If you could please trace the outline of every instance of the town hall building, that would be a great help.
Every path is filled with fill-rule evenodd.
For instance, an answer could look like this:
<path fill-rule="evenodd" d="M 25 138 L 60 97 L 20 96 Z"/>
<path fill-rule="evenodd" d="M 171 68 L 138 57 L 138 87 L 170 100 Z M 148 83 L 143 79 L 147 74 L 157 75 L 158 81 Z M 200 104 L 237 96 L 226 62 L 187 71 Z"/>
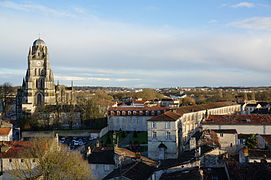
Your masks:
<path fill-rule="evenodd" d="M 43 40 L 39 38 L 39 39 L 35 40 L 29 50 L 28 57 L 28 66 L 25 77 L 23 78 L 22 87 L 18 89 L 16 101 L 16 106 L 17 118 L 25 115 L 34 113 L 38 106 L 47 105 L 73 104 L 75 103 L 74 92 L 72 87 L 67 87 L 54 84 L 54 77 L 53 72 L 51 68 L 48 53 L 48 48 Z"/>

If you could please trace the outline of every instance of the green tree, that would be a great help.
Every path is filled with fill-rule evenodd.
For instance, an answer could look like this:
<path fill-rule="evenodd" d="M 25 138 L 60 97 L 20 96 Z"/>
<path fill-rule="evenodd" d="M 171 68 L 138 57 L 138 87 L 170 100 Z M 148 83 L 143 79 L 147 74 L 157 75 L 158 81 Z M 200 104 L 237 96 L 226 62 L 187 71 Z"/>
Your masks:
<path fill-rule="evenodd" d="M 252 134 L 250 135 L 246 138 L 245 145 L 250 149 L 256 148 L 257 146 L 257 139 L 256 134 Z"/>

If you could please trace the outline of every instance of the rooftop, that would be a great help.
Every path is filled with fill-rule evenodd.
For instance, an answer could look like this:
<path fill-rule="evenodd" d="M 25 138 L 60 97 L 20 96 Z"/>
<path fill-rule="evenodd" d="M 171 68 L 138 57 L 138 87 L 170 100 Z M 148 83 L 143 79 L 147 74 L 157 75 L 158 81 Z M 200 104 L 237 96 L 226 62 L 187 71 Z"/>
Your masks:
<path fill-rule="evenodd" d="M 129 107 L 124 107 L 118 106 L 120 107 L 111 107 L 110 106 L 109 111 L 152 111 L 165 110 L 169 110 L 169 108 L 167 107 L 131 107 L 133 106 Z"/>
<path fill-rule="evenodd" d="M 0 136 L 7 136 L 10 132 L 12 128 L 7 128 L 3 127 L 1 128 L 0 129 Z"/>
<path fill-rule="evenodd" d="M 237 134 L 237 133 L 236 129 L 213 129 L 211 130 L 217 133 L 231 134 Z"/>
<path fill-rule="evenodd" d="M 95 147 L 92 151 L 88 158 L 88 162 L 91 164 L 115 164 L 114 157 L 114 147 Z"/>
<path fill-rule="evenodd" d="M 205 125 L 203 124 L 210 125 L 222 124 L 227 125 L 253 125 L 251 124 L 258 125 L 271 125 L 271 115 L 210 115 L 206 120 L 206 121 L 201 124 Z"/>
<path fill-rule="evenodd" d="M 214 102 L 216 103 L 201 104 L 199 105 L 185 106 L 177 108 L 176 109 L 176 113 L 180 114 L 178 115 L 184 115 L 182 114 L 193 112 L 200 111 L 208 109 L 218 108 L 227 106 L 236 105 L 238 104 L 231 102 Z"/>
<path fill-rule="evenodd" d="M 2 149 L 6 149 L 6 151 L 0 153 L 0 158 L 16 158 L 29 157 L 33 157 L 33 155 L 32 155 L 25 150 L 29 149 L 31 147 L 31 143 L 28 141 L 14 141 L 10 142 L 0 142 L 1 151 Z"/>
<path fill-rule="evenodd" d="M 133 162 L 133 163 L 126 165 L 124 165 L 120 168 L 115 169 L 105 177 L 104 176 L 104 180 L 119 177 L 123 177 L 134 180 L 147 180 L 152 174 L 155 169 L 155 167 L 154 166 L 150 166 L 144 163 L 140 162 Z"/>
<path fill-rule="evenodd" d="M 147 120 L 150 121 L 174 121 L 178 120 L 181 116 L 179 114 L 169 111 L 166 112 L 162 114 L 154 117 L 153 117 Z"/>

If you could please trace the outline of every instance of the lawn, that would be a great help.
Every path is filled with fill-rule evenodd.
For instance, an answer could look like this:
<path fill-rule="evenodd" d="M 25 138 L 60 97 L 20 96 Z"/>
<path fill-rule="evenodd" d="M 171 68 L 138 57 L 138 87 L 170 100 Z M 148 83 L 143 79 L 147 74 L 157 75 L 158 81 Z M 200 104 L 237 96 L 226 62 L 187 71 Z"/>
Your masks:
<path fill-rule="evenodd" d="M 109 132 L 100 138 L 100 142 L 101 142 L 106 145 L 109 146 L 113 146 L 113 131 L 109 131 Z M 125 132 L 117 132 L 118 140 L 118 142 L 121 142 L 127 135 L 127 133 Z"/>
<path fill-rule="evenodd" d="M 148 136 L 147 132 L 134 132 L 132 142 L 134 143 L 143 144 L 147 144 L 148 142 L 147 143 L 148 137 Z"/>

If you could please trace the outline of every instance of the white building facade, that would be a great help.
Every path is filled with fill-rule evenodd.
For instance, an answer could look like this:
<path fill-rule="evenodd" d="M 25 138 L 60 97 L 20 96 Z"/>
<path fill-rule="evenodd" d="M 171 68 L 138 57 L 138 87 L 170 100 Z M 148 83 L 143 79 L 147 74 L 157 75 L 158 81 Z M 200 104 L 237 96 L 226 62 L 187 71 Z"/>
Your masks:
<path fill-rule="evenodd" d="M 189 141 L 191 137 L 198 129 L 202 123 L 208 115 L 217 114 L 235 114 L 241 111 L 241 105 L 229 103 L 211 103 L 211 104 L 187 106 L 175 109 L 172 113 L 167 112 L 159 116 L 152 118 L 148 120 L 148 157 L 152 159 L 162 159 L 163 155 L 161 155 L 163 151 L 162 146 L 165 150 L 164 157 L 166 159 L 177 158 L 180 153 L 185 149 L 184 145 Z M 212 129 L 218 129 L 217 127 Z"/>
<path fill-rule="evenodd" d="M 109 108 L 108 113 L 108 123 L 109 131 L 120 131 L 118 130 L 127 131 L 147 131 L 147 120 L 151 118 L 152 117 L 162 114 L 170 109 L 166 107 L 135 107 L 131 106 L 129 107 L 113 107 Z"/>

